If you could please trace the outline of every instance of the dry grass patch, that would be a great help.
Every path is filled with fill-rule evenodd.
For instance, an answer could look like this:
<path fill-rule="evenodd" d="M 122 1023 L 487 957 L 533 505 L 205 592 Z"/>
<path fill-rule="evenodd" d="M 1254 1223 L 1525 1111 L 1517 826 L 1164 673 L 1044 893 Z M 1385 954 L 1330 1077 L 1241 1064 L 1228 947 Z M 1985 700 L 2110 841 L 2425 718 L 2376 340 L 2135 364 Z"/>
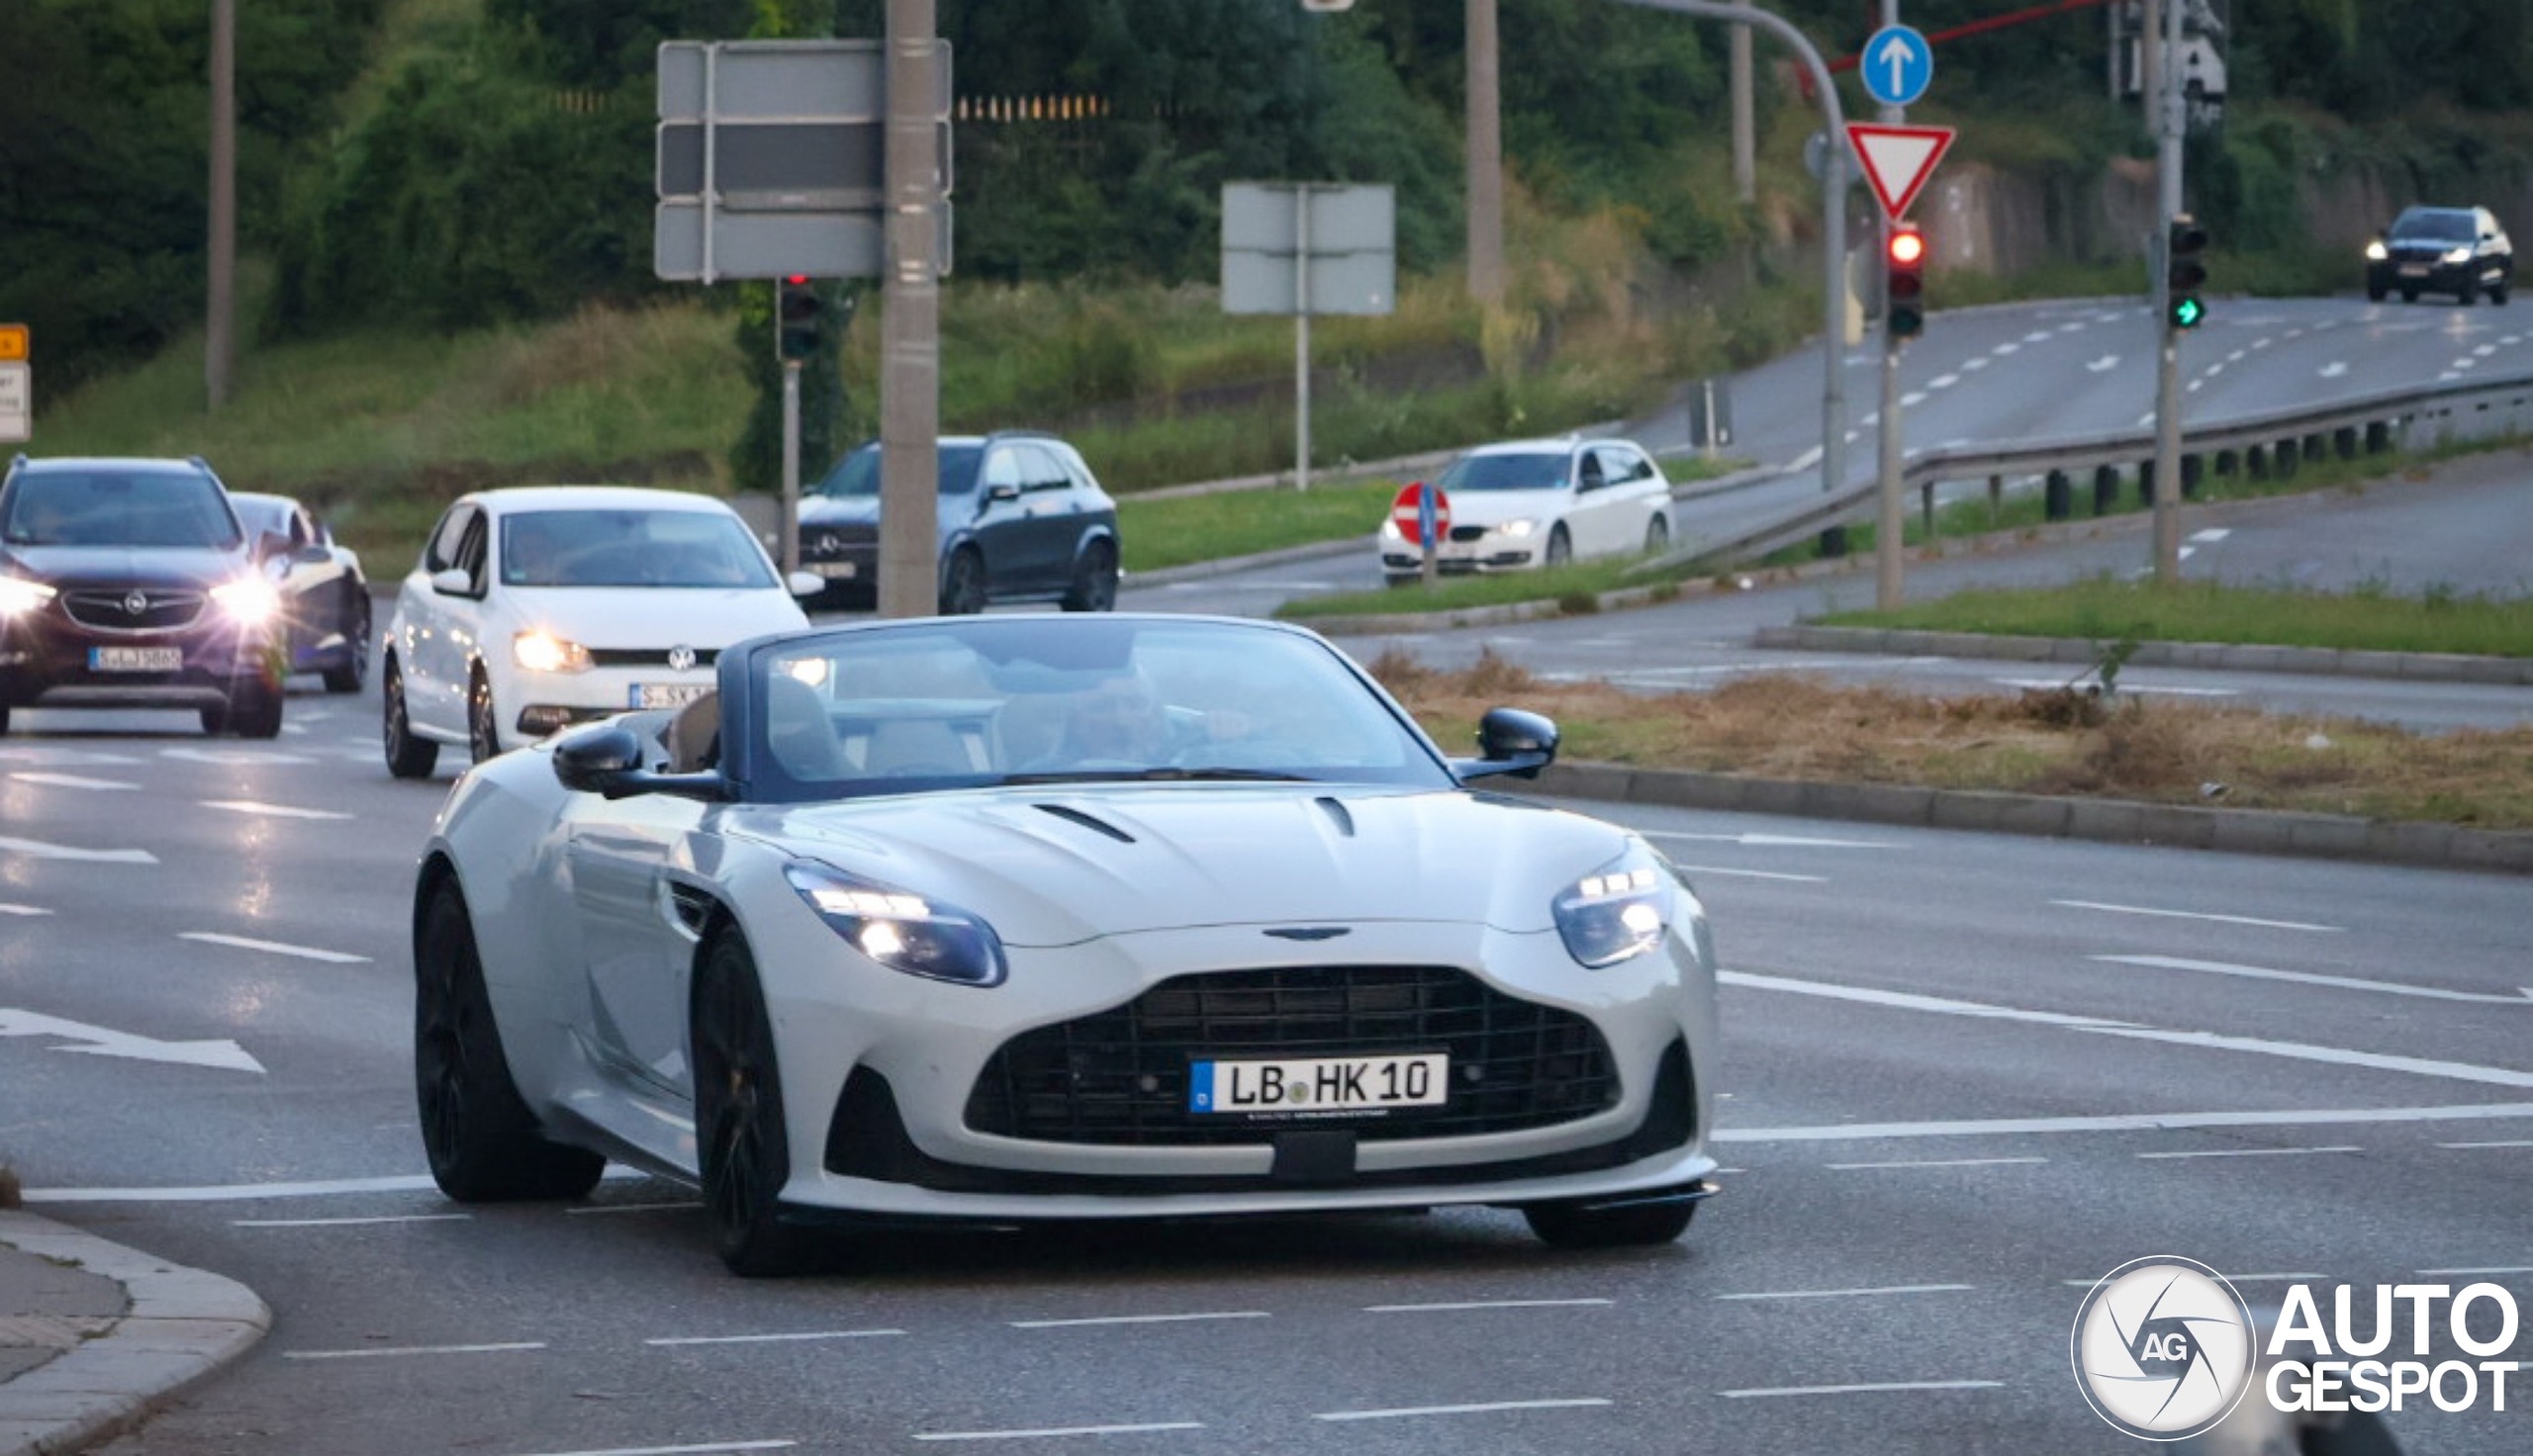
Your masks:
<path fill-rule="evenodd" d="M 2429 735 L 2360 720 L 2290 715 L 2123 693 L 2108 698 L 2069 688 L 1960 697 L 1927 696 L 1880 686 L 1842 686 L 1800 676 L 1749 676 L 1709 691 L 1645 696 L 1598 683 L 1548 682 L 1489 652 L 1465 672 L 1436 672 L 1393 650 L 1370 669 L 1445 746 L 1464 751 L 1484 710 L 1509 703 L 1548 713 L 1560 723 L 1565 758 L 1781 778 L 1872 782 L 2343 814 L 2497 828 L 2533 828 L 2533 727 Z"/>

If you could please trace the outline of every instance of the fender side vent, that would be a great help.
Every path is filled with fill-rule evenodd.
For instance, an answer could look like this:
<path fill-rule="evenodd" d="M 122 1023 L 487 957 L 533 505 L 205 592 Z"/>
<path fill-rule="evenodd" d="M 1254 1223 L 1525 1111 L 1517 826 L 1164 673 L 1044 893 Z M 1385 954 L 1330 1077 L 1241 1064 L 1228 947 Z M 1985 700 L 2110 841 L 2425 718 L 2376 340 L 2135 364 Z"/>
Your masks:
<path fill-rule="evenodd" d="M 1112 824 L 1086 812 L 1062 804 L 1040 803 L 1033 806 L 1044 812 L 1110 838 L 1118 843 L 1129 844 L 1136 843 L 1134 837 Z"/>
<path fill-rule="evenodd" d="M 1354 820 L 1343 802 L 1333 797 L 1322 796 L 1313 800 L 1329 817 L 1341 835 L 1354 838 L 1356 832 Z"/>
<path fill-rule="evenodd" d="M 672 882 L 669 889 L 670 898 L 678 922 L 691 934 L 702 934 L 717 904 L 709 893 L 696 886 Z"/>

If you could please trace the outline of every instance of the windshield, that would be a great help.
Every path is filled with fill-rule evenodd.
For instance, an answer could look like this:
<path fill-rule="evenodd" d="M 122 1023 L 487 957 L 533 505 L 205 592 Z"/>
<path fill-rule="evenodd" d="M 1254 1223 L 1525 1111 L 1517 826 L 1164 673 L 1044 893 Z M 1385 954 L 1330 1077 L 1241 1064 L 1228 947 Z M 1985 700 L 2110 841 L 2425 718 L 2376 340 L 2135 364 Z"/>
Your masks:
<path fill-rule="evenodd" d="M 835 498 L 877 498 L 881 489 L 881 451 L 877 441 L 855 448 L 810 493 Z M 938 445 L 938 493 L 943 496 L 965 496 L 974 490 L 979 459 L 983 452 L 982 445 L 944 443 Z"/>
<path fill-rule="evenodd" d="M 759 781 L 792 780 L 779 797 L 821 798 L 1009 783 L 1227 780 L 1368 782 L 1447 787 L 1454 782 L 1421 736 L 1330 647 L 1280 630 L 1235 624 L 1080 617 L 1016 617 L 815 634 L 756 655 L 750 688 L 762 700 L 760 752 L 778 773 Z"/>
<path fill-rule="evenodd" d="M 1565 487 L 1569 452 L 1557 450 L 1466 456 L 1452 466 L 1439 483 L 1446 495 L 1464 492 L 1554 490 Z"/>
<path fill-rule="evenodd" d="M 2394 223 L 2391 235 L 2393 239 L 2410 239 L 2430 241 L 2469 241 L 2475 237 L 2474 220 L 2471 214 L 2457 211 L 2407 212 Z"/>
<path fill-rule="evenodd" d="M 650 509 L 529 510 L 501 519 L 500 581 L 507 587 L 589 588 L 759 589 L 778 585 L 764 553 L 736 516 L 715 510 Z"/>
<path fill-rule="evenodd" d="M 21 474 L 8 494 L 5 519 L 0 519 L 0 540 L 12 545 L 234 549 L 241 543 L 240 529 L 220 486 L 208 477 L 187 471 L 32 471 Z"/>

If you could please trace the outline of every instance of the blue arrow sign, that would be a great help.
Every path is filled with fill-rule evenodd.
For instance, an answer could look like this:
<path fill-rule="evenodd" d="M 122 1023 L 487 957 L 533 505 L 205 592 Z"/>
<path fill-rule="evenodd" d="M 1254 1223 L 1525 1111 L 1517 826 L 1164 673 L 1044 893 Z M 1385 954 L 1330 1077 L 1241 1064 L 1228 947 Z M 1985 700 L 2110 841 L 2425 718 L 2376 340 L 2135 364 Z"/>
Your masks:
<path fill-rule="evenodd" d="M 1859 69 L 1868 92 L 1876 101 L 1889 106 L 1907 106 L 1922 97 L 1930 82 L 1932 70 L 1931 46 L 1921 32 L 1902 24 L 1876 30 L 1859 56 Z"/>

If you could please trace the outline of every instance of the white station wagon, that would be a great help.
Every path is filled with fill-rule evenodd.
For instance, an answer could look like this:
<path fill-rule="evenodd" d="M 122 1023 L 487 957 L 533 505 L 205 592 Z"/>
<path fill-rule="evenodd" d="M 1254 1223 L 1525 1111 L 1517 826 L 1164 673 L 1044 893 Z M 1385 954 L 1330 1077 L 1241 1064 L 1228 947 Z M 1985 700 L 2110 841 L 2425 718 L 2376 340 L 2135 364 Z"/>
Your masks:
<path fill-rule="evenodd" d="M 1648 452 L 1630 441 L 1567 437 L 1481 445 L 1456 460 L 1437 482 L 1450 506 L 1450 528 L 1437 550 L 1437 570 L 1447 576 L 1557 567 L 1572 559 L 1666 550 L 1671 540 L 1671 487 Z M 1393 585 L 1406 585 L 1422 572 L 1421 546 L 1390 519 L 1380 529 L 1377 545 L 1384 577 Z"/>

